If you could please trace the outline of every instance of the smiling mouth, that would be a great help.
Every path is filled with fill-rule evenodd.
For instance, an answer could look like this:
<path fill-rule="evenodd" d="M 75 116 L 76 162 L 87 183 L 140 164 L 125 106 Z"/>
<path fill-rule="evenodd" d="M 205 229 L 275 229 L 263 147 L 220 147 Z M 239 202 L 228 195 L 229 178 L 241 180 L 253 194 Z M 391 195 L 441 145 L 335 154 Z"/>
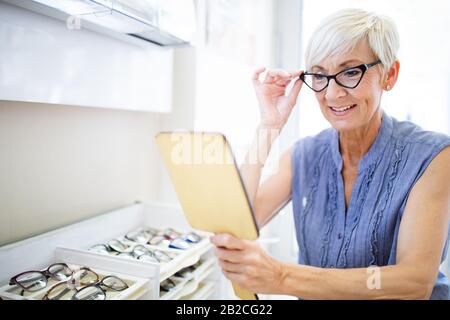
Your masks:
<path fill-rule="evenodd" d="M 351 105 L 343 106 L 339 107 L 329 106 L 330 109 L 337 113 L 342 113 L 348 110 L 352 109 L 357 106 L 357 104 L 353 104 Z"/>

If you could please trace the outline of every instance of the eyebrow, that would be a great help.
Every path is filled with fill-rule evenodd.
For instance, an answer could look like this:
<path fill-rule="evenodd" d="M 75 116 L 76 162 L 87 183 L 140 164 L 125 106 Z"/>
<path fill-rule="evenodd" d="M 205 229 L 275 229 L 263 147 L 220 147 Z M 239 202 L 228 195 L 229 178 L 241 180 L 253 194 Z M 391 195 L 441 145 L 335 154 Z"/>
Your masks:
<path fill-rule="evenodd" d="M 350 64 L 357 63 L 362 64 L 360 63 L 364 63 L 360 60 L 356 59 L 350 59 L 352 60 L 347 60 L 340 64 L 338 67 L 344 67 Z M 315 65 L 310 69 L 312 69 L 316 68 L 320 70 L 325 70 L 325 68 L 319 65 Z"/>

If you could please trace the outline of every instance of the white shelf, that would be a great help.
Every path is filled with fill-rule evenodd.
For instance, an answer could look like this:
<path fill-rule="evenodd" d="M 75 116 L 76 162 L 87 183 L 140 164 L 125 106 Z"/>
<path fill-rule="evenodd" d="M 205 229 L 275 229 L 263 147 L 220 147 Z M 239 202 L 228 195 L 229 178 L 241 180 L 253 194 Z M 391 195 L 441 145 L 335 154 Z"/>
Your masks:
<path fill-rule="evenodd" d="M 40 270 L 45 268 L 53 262 L 62 262 L 79 265 L 88 266 L 108 272 L 146 279 L 145 289 L 137 295 L 129 295 L 126 299 L 160 299 L 160 282 L 170 277 L 185 267 L 195 264 L 201 259 L 203 263 L 186 279 L 180 279 L 180 291 L 171 292 L 167 299 L 178 298 L 192 293 L 198 289 L 200 282 L 214 271 L 215 258 L 212 254 L 212 247 L 208 238 L 209 234 L 197 231 L 203 238 L 200 242 L 185 250 L 171 249 L 171 252 L 178 252 L 178 256 L 163 265 L 88 251 L 91 246 L 125 235 L 129 231 L 142 227 L 150 227 L 159 229 L 170 228 L 180 231 L 191 230 L 178 206 L 156 203 L 150 204 L 137 204 L 109 212 L 99 216 L 50 232 L 0 248 L 0 284 L 6 284 L 12 276 L 26 270 Z"/>
<path fill-rule="evenodd" d="M 216 284 L 214 282 L 210 281 L 205 281 L 200 283 L 196 291 L 188 295 L 181 297 L 180 300 L 205 300 L 209 298 L 214 292 L 216 288 Z"/>
<path fill-rule="evenodd" d="M 213 263 L 215 258 L 211 257 L 210 258 L 203 260 L 201 264 L 188 276 L 183 278 L 175 276 L 170 278 L 176 283 L 176 287 L 164 294 L 160 296 L 160 300 L 177 300 L 184 296 L 194 293 L 198 288 L 201 282 L 206 278 L 213 273 L 214 269 Z"/>
<path fill-rule="evenodd" d="M 100 279 L 107 276 L 114 275 L 126 282 L 129 287 L 123 291 L 117 292 L 110 290 L 106 290 L 106 294 L 107 300 L 135 300 L 141 298 L 147 293 L 149 288 L 148 285 L 149 280 L 144 278 L 134 277 L 129 275 L 93 268 L 89 265 L 82 265 L 68 264 L 71 269 L 74 270 L 84 267 L 88 267 L 101 277 Z M 10 285 L 8 284 L 0 287 L 0 297 L 12 300 L 41 300 L 49 289 L 59 282 L 49 279 L 47 286 L 40 290 L 32 293 L 28 293 L 22 296 L 20 293 L 22 291 L 20 287 L 16 285 Z"/>

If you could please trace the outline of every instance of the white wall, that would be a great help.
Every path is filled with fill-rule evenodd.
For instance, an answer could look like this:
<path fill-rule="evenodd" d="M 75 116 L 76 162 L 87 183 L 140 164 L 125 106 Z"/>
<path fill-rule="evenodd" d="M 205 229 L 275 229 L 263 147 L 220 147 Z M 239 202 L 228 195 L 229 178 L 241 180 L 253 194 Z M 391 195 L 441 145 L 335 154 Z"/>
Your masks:
<path fill-rule="evenodd" d="M 159 183 L 158 179 L 159 173 L 153 166 L 158 156 L 152 139 L 159 126 L 158 116 L 150 113 L 44 104 L 0 101 L 0 244 L 4 244 L 65 225 L 115 208 L 130 204 L 137 200 L 146 201 L 158 198 Z"/>

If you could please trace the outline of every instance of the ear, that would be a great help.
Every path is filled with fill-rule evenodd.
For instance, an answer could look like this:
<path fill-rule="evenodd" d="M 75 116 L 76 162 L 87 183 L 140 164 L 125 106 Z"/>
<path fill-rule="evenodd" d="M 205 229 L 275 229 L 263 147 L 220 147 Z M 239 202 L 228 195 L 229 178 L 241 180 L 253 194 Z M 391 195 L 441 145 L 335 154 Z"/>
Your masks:
<path fill-rule="evenodd" d="M 385 79 L 382 85 L 384 90 L 388 91 L 392 89 L 397 81 L 399 73 L 400 67 L 400 63 L 397 59 L 391 66 L 387 72 L 385 76 Z"/>

